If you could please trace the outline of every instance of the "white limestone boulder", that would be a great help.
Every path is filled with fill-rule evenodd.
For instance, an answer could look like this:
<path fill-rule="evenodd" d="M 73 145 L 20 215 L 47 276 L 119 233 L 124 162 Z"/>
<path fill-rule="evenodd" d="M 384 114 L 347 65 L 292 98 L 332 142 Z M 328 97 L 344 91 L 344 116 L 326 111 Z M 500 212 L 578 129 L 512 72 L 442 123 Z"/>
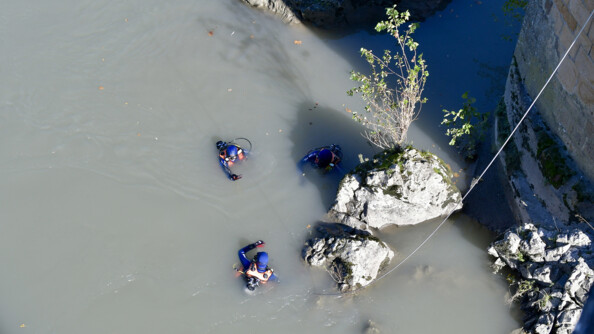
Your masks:
<path fill-rule="evenodd" d="M 384 152 L 378 155 L 372 160 L 361 165 L 341 181 L 335 202 L 328 213 L 328 220 L 364 230 L 371 228 L 379 229 L 391 225 L 401 226 L 413 225 L 448 214 L 451 210 L 459 210 L 462 206 L 460 192 L 452 181 L 452 172 L 444 162 L 431 153 L 419 151 L 410 147 L 397 152 Z"/>

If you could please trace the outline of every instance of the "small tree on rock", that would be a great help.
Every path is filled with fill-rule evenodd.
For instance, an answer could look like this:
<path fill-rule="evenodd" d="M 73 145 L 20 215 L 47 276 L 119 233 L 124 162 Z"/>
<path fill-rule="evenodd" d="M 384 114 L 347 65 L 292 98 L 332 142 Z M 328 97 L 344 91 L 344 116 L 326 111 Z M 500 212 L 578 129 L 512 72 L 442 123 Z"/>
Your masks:
<path fill-rule="evenodd" d="M 480 113 L 472 104 L 476 102 L 476 98 L 470 97 L 466 91 L 462 96 L 465 101 L 462 108 L 457 111 L 450 111 L 443 109 L 444 117 L 441 124 L 447 126 L 446 135 L 451 137 L 449 145 L 457 147 L 459 151 L 463 154 L 464 158 L 471 161 L 477 159 L 477 147 L 479 143 L 483 138 L 487 128 L 487 124 L 489 113 Z"/>
<path fill-rule="evenodd" d="M 407 21 L 410 15 L 408 11 L 400 13 L 394 7 L 386 9 L 388 20 L 379 22 L 375 28 L 379 32 L 386 31 L 396 39 L 399 52 L 393 55 L 390 50 L 385 50 L 381 58 L 377 56 L 370 50 L 362 48 L 361 53 L 371 67 L 371 75 L 365 75 L 356 71 L 351 71 L 351 80 L 358 82 L 359 86 L 348 91 L 347 95 L 361 94 L 362 98 L 366 104 L 365 109 L 366 113 L 353 112 L 353 118 L 370 129 L 362 135 L 377 146 L 384 149 L 399 147 L 405 142 L 408 129 L 410 125 L 417 117 L 426 99 L 421 97 L 429 73 L 422 54 L 417 54 L 418 43 L 413 40 L 411 36 L 418 27 L 418 23 L 411 23 L 405 32 L 399 31 L 399 27 Z"/>

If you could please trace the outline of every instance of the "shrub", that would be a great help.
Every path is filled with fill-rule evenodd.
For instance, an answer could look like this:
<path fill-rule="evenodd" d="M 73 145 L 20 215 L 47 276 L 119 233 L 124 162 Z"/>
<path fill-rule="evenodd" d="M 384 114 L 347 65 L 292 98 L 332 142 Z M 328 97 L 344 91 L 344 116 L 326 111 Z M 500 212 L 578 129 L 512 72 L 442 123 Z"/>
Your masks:
<path fill-rule="evenodd" d="M 409 126 L 417 117 L 426 99 L 421 97 L 429 73 L 422 54 L 417 54 L 418 43 L 413 40 L 411 36 L 418 27 L 418 23 L 411 23 L 405 31 L 401 32 L 398 28 L 408 20 L 410 15 L 408 11 L 401 13 L 396 10 L 395 6 L 386 10 L 388 20 L 379 22 L 375 28 L 378 32 L 386 31 L 395 38 L 398 50 L 393 56 L 391 50 L 385 50 L 381 58 L 377 56 L 370 50 L 362 48 L 361 54 L 371 66 L 371 75 L 366 75 L 356 71 L 351 71 L 351 79 L 360 85 L 348 91 L 348 95 L 360 94 L 366 104 L 364 113 L 353 112 L 353 118 L 370 129 L 362 135 L 375 145 L 383 149 L 399 147 L 404 143 Z"/>
<path fill-rule="evenodd" d="M 451 139 L 448 145 L 456 146 L 466 159 L 473 160 L 476 158 L 476 151 L 478 143 L 483 137 L 486 129 L 489 113 L 479 113 L 472 104 L 477 100 L 469 96 L 467 91 L 461 96 L 464 99 L 463 108 L 456 111 L 450 111 L 443 109 L 444 117 L 441 124 L 448 126 L 446 133 Z"/>

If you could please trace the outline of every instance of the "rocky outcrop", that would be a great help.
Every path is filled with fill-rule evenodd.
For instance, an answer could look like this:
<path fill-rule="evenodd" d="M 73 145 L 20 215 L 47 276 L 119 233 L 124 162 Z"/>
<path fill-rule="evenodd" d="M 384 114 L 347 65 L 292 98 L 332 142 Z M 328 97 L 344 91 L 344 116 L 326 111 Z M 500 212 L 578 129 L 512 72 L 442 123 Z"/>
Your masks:
<path fill-rule="evenodd" d="M 340 223 L 359 229 L 380 228 L 390 225 L 402 226 L 416 224 L 445 215 L 451 211 L 462 207 L 460 192 L 451 181 L 452 173 L 448 166 L 433 154 L 419 151 L 410 147 L 402 150 L 381 153 L 372 160 L 360 165 L 353 173 L 349 174 L 341 181 L 335 202 L 328 214 L 328 221 Z"/>
<path fill-rule="evenodd" d="M 346 225 L 321 223 L 317 228 L 318 235 L 306 242 L 302 252 L 302 257 L 309 265 L 324 267 L 337 283 L 339 291 L 344 292 L 368 285 L 376 278 L 381 269 L 388 265 L 395 253 L 388 246 L 367 232 L 351 228 Z"/>
<path fill-rule="evenodd" d="M 589 291 L 594 282 L 594 259 L 592 243 L 592 236 L 577 228 L 566 230 L 552 230 L 538 227 L 528 223 L 506 232 L 502 238 L 492 244 L 487 252 L 495 258 L 493 266 L 496 272 L 506 267 L 513 269 L 514 275 L 507 276 L 515 291 L 509 301 L 519 301 L 522 309 L 525 313 L 524 330 L 530 333 L 571 333 L 578 321 Z"/>
<path fill-rule="evenodd" d="M 300 19 L 295 15 L 293 9 L 286 5 L 285 0 L 240 0 L 243 2 L 252 7 L 257 8 L 266 12 L 271 13 L 277 16 L 283 20 L 283 22 L 290 24 L 296 24 L 301 23 Z"/>
<path fill-rule="evenodd" d="M 279 16 L 287 23 L 295 23 L 304 22 L 318 27 L 327 28 L 370 22 L 375 23 L 385 18 L 385 8 L 391 7 L 396 3 L 399 11 L 410 10 L 412 21 L 421 21 L 442 9 L 452 0 L 333 0 L 240 0 L 249 5 L 261 9 Z"/>
<path fill-rule="evenodd" d="M 387 150 L 362 163 L 341 181 L 334 205 L 327 214 L 326 223 L 322 223 L 317 227 L 318 235 L 307 241 L 302 252 L 303 259 L 310 265 L 324 267 L 337 282 L 339 291 L 351 291 L 369 284 L 375 280 L 381 270 L 388 265 L 395 254 L 387 245 L 371 234 L 371 228 L 381 228 L 388 225 L 409 225 L 418 223 L 447 214 L 452 210 L 461 208 L 461 194 L 451 181 L 452 173 L 446 164 L 431 153 L 419 151 L 411 147 L 401 149 Z"/>

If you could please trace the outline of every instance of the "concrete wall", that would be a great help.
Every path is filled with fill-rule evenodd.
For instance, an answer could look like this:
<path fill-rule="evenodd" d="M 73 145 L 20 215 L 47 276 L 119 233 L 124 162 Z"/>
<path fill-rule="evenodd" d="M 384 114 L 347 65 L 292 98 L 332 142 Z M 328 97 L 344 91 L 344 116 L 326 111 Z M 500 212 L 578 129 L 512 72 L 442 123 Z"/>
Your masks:
<path fill-rule="evenodd" d="M 578 165 L 590 179 L 594 179 L 594 27 L 592 18 L 573 47 L 554 78 L 538 100 L 536 106 L 549 126 L 563 142 Z M 594 9 L 594 0 L 530 0 L 516 49 L 515 56 L 520 74 L 530 96 L 534 99 Z"/>

